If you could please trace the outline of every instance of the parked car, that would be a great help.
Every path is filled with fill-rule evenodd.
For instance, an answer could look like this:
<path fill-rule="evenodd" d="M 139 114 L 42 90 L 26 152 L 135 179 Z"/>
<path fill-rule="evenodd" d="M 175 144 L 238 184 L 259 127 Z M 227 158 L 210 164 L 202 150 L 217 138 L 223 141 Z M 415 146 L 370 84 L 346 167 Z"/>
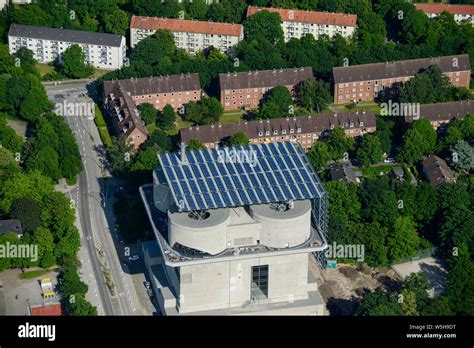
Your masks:
<path fill-rule="evenodd" d="M 134 255 L 129 257 L 129 261 L 134 261 L 139 260 L 139 256 L 138 255 Z"/>
<path fill-rule="evenodd" d="M 154 295 L 153 296 L 153 291 L 150 289 L 148 289 L 147 292 L 149 297 L 153 297 Z"/>
<path fill-rule="evenodd" d="M 144 281 L 144 284 L 147 289 L 151 289 L 151 283 L 148 281 Z"/>
<path fill-rule="evenodd" d="M 395 159 L 390 157 L 389 157 L 385 159 L 384 162 L 385 163 L 395 163 Z"/>

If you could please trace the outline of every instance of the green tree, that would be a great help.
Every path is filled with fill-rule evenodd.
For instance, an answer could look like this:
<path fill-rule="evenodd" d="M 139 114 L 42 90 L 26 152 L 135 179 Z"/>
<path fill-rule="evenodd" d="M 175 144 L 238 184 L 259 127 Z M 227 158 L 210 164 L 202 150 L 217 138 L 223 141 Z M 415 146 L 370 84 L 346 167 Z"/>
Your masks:
<path fill-rule="evenodd" d="M 75 296 L 73 301 L 69 301 L 68 304 L 69 313 L 73 316 L 97 316 L 97 308 L 91 304 L 91 303 L 86 300 L 83 294 L 77 294 L 79 295 Z"/>
<path fill-rule="evenodd" d="M 307 109 L 312 113 L 313 111 L 320 112 L 326 109 L 332 100 L 329 85 L 320 80 L 312 78 L 301 82 L 297 87 L 297 96 L 298 104 L 303 107 Z"/>
<path fill-rule="evenodd" d="M 279 43 L 283 42 L 284 36 L 283 30 L 281 26 L 282 21 L 278 13 L 272 13 L 264 10 L 256 13 L 248 18 L 244 23 L 244 34 L 247 41 L 249 42 L 253 40 L 262 41 L 267 41 L 271 43 Z"/>
<path fill-rule="evenodd" d="M 128 14 L 124 11 L 119 9 L 115 9 L 111 12 L 105 14 L 103 18 L 105 30 L 108 32 L 121 35 L 125 35 L 127 32 L 129 27 L 129 23 L 130 19 Z"/>
<path fill-rule="evenodd" d="M 111 169 L 114 175 L 121 176 L 125 175 L 129 171 L 132 164 L 132 161 L 136 153 L 133 145 L 129 143 L 125 142 L 123 138 L 112 137 L 112 147 L 108 150 L 107 154 L 111 165 Z M 146 141 L 149 142 L 150 138 Z"/>
<path fill-rule="evenodd" d="M 377 222 L 385 226 L 392 226 L 399 215 L 399 208 L 398 210 L 399 203 L 395 193 L 390 189 L 388 177 L 384 176 L 382 177 L 378 177 L 374 179 L 367 179 L 363 181 L 362 185 L 359 186 L 358 193 L 359 199 L 362 205 L 361 214 L 365 221 L 370 221 Z"/>
<path fill-rule="evenodd" d="M 0 44 L 0 74 L 11 73 L 15 71 L 15 58 L 11 55 L 10 55 L 8 46 L 3 44 Z"/>
<path fill-rule="evenodd" d="M 447 288 L 446 292 L 452 309 L 456 314 L 461 315 L 474 316 L 474 279 L 472 275 L 474 271 L 474 262 L 470 256 L 466 246 L 459 246 L 459 252 L 458 256 L 453 256 L 449 263 L 449 272 Z"/>
<path fill-rule="evenodd" d="M 36 170 L 49 177 L 56 182 L 61 178 L 61 173 L 59 165 L 59 158 L 57 153 L 52 147 L 47 146 L 40 149 L 32 156 L 28 157 L 26 164 L 27 168 L 32 171 Z"/>
<path fill-rule="evenodd" d="M 239 146 L 248 145 L 249 143 L 249 139 L 245 133 L 243 132 L 238 132 L 236 133 L 230 137 L 227 145 L 230 146 Z"/>
<path fill-rule="evenodd" d="M 361 161 L 362 165 L 367 166 L 380 162 L 382 159 L 383 151 L 381 145 L 380 139 L 376 135 L 372 134 L 367 134 L 362 137 L 361 142 L 357 150 L 357 158 Z"/>
<path fill-rule="evenodd" d="M 16 52 L 14 55 L 18 60 L 19 66 L 25 73 L 32 74 L 38 76 L 39 76 L 39 72 L 37 71 L 36 66 L 37 61 L 34 58 L 33 52 L 29 49 L 25 47 L 20 47 Z"/>
<path fill-rule="evenodd" d="M 158 122 L 158 127 L 162 129 L 163 130 L 173 130 L 176 124 L 176 114 L 172 106 L 168 104 L 164 106 L 163 111 L 159 114 L 157 124 Z"/>
<path fill-rule="evenodd" d="M 76 44 L 74 44 L 67 48 L 62 55 L 60 65 L 61 72 L 68 77 L 76 79 L 90 76 L 93 72 L 93 67 L 85 63 L 85 55 L 81 47 Z"/>
<path fill-rule="evenodd" d="M 474 169 L 474 147 L 470 145 L 466 141 L 462 140 L 458 140 L 455 145 L 450 148 L 452 156 L 451 157 L 451 162 L 454 167 L 459 170 L 469 171 Z"/>
<path fill-rule="evenodd" d="M 415 255 L 418 250 L 420 243 L 420 239 L 415 229 L 414 223 L 410 217 L 401 216 L 396 219 L 393 227 L 393 231 L 391 232 L 387 240 L 387 244 L 389 249 L 389 253 L 391 260 L 396 261 L 406 257 L 410 257 Z"/>
<path fill-rule="evenodd" d="M 156 118 L 157 113 L 153 106 L 149 103 L 143 103 L 138 106 L 138 109 L 140 113 L 140 117 L 146 125 L 148 125 L 154 122 Z"/>
<path fill-rule="evenodd" d="M 61 262 L 66 258 L 75 256 L 80 246 L 80 236 L 78 230 L 73 226 L 66 231 L 64 235 L 57 244 L 54 252 L 57 259 Z"/>
<path fill-rule="evenodd" d="M 342 219 L 345 223 L 349 223 L 351 221 L 358 221 L 360 218 L 360 212 L 361 206 L 357 194 L 357 187 L 354 183 L 347 184 L 341 181 L 330 181 L 324 184 L 329 200 L 329 219 L 338 218 Z"/>
<path fill-rule="evenodd" d="M 320 141 L 316 142 L 315 142 L 311 148 L 308 153 L 308 156 L 311 162 L 311 163 L 316 170 L 320 170 L 324 168 L 327 164 L 331 157 L 328 146 L 324 142 Z"/>
<path fill-rule="evenodd" d="M 284 117 L 292 113 L 292 109 L 293 99 L 290 91 L 284 86 L 277 86 L 270 90 L 263 100 L 265 100 L 261 107 L 260 118 L 277 118 Z"/>
<path fill-rule="evenodd" d="M 421 103 L 426 104 L 453 101 L 453 88 L 449 79 L 438 66 L 432 65 L 425 70 L 417 74 L 413 78 L 406 82 L 399 92 L 401 102 L 410 103 Z"/>
<path fill-rule="evenodd" d="M 194 0 L 189 6 L 188 10 L 191 17 L 195 20 L 204 20 L 206 19 L 206 15 L 209 9 L 209 7 L 204 0 Z"/>
<path fill-rule="evenodd" d="M 430 122 L 426 119 L 418 119 L 413 122 L 403 137 L 403 142 L 400 150 L 397 156 L 398 160 L 411 164 L 422 159 L 423 156 L 433 151 L 435 147 L 437 139 L 437 135 Z"/>
<path fill-rule="evenodd" d="M 48 27 L 51 27 L 52 23 L 52 19 L 51 15 L 44 11 L 39 4 L 32 3 L 27 5 L 21 6 L 13 11 L 13 22 L 15 23 L 29 25 Z"/>
<path fill-rule="evenodd" d="M 76 268 L 68 268 L 62 272 L 61 277 L 61 291 L 65 299 L 68 299 L 68 302 L 71 302 L 71 295 L 77 296 L 77 294 L 86 294 L 88 290 L 88 285 L 81 281 Z"/>
<path fill-rule="evenodd" d="M 22 137 L 16 134 L 15 130 L 7 125 L 5 118 L 0 114 L 0 142 L 1 146 L 5 148 L 15 154 L 17 153 L 21 154 L 22 152 L 24 143 Z"/>
<path fill-rule="evenodd" d="M 43 227 L 38 227 L 34 233 L 34 243 L 38 245 L 38 255 L 40 262 L 41 267 L 47 268 L 53 266 L 55 263 L 55 258 L 53 253 L 55 246 L 54 242 L 54 238 L 52 234 L 48 229 Z"/>
<path fill-rule="evenodd" d="M 330 131 L 329 136 L 327 142 L 332 159 L 338 160 L 343 158 L 344 154 L 352 150 L 355 144 L 355 140 L 351 137 L 348 137 L 343 129 L 338 127 Z"/>
<path fill-rule="evenodd" d="M 199 140 L 195 139 L 190 139 L 186 145 L 186 150 L 192 151 L 194 150 L 198 150 L 205 149 L 205 147 Z"/>
<path fill-rule="evenodd" d="M 144 144 L 144 148 L 151 147 L 157 151 L 170 151 L 172 146 L 171 143 L 170 137 L 168 137 L 166 133 L 163 131 L 159 129 L 158 129 L 150 135 L 148 139 Z"/>
<path fill-rule="evenodd" d="M 36 201 L 32 199 L 25 198 L 16 199 L 13 203 L 10 214 L 11 218 L 19 220 L 21 223 L 23 231 L 27 233 L 31 233 L 35 231 L 41 224 L 40 215 L 41 211 Z"/>
<path fill-rule="evenodd" d="M 375 134 L 379 138 L 381 146 L 383 153 L 390 154 L 392 149 L 393 143 L 394 134 L 393 134 L 396 122 L 388 117 L 377 117 L 376 120 L 377 130 Z"/>
<path fill-rule="evenodd" d="M 363 316 L 388 316 L 395 315 L 400 316 L 404 314 L 403 310 L 397 300 L 396 294 L 391 294 L 386 292 L 380 288 L 377 288 L 375 291 L 367 295 L 363 298 L 356 311 L 356 315 Z"/>
<path fill-rule="evenodd" d="M 446 209 L 443 213 L 439 230 L 439 237 L 444 251 L 450 253 L 461 245 L 467 245 L 471 251 L 474 250 L 474 229 L 472 228 L 474 225 L 474 214 L 467 206 L 454 206 Z"/>
<path fill-rule="evenodd" d="M 158 165 L 158 159 L 156 151 L 152 148 L 146 148 L 141 150 L 137 156 L 131 168 L 131 172 L 144 171 L 153 171 Z"/>
<path fill-rule="evenodd" d="M 219 100 L 213 97 L 207 98 L 208 97 L 203 97 L 200 102 L 202 110 L 203 120 L 204 124 L 217 123 L 220 119 L 223 113 L 223 108 Z"/>

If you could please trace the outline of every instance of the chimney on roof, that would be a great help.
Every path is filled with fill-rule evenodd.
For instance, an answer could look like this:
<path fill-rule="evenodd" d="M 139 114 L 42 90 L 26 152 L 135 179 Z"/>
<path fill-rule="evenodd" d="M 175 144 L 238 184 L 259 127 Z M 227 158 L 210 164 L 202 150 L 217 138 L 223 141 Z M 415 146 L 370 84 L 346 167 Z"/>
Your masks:
<path fill-rule="evenodd" d="M 218 127 L 221 128 L 222 126 L 223 125 L 219 124 Z"/>
<path fill-rule="evenodd" d="M 181 159 L 181 164 L 186 165 L 188 164 L 188 162 L 186 154 L 186 145 L 183 141 L 180 146 L 180 154 L 181 156 L 180 161 Z"/>
<path fill-rule="evenodd" d="M 211 128 L 214 128 L 215 127 L 214 124 L 211 124 Z"/>
<path fill-rule="evenodd" d="M 334 117 L 337 117 L 337 113 L 335 111 L 333 114 Z"/>

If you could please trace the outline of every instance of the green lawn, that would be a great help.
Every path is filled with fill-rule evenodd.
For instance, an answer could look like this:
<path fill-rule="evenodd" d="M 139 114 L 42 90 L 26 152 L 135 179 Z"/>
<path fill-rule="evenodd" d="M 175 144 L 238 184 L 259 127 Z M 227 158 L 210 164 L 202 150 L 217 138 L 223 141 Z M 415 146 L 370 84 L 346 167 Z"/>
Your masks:
<path fill-rule="evenodd" d="M 42 77 L 47 74 L 54 71 L 54 67 L 52 66 L 46 65 L 48 64 L 37 63 L 36 66 L 37 69 L 40 74 L 41 78 Z"/>
<path fill-rule="evenodd" d="M 232 112 L 234 113 L 225 113 L 221 116 L 220 121 L 222 123 L 235 123 L 244 121 L 243 114 L 240 112 L 236 112 L 238 113 Z"/>
<path fill-rule="evenodd" d="M 112 147 L 112 140 L 108 130 L 106 122 L 100 109 L 96 104 L 95 106 L 94 117 L 94 121 L 97 127 L 102 141 L 105 147 Z"/>
<path fill-rule="evenodd" d="M 19 273 L 19 278 L 22 279 L 32 279 L 49 273 L 54 270 L 52 269 L 38 269 L 40 270 L 36 270 L 24 272 L 20 274 Z"/>
<path fill-rule="evenodd" d="M 399 165 L 380 165 L 382 166 L 371 167 L 361 168 L 360 170 L 365 178 L 373 178 L 379 175 L 385 175 L 391 171 L 393 169 L 391 168 L 400 167 Z"/>

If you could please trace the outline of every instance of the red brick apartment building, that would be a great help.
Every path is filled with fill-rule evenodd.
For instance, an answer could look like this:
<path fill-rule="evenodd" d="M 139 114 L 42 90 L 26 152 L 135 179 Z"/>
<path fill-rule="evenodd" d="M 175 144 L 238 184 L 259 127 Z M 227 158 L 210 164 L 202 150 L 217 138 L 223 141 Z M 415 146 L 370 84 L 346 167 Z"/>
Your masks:
<path fill-rule="evenodd" d="M 355 111 L 351 112 L 321 114 L 305 117 L 289 118 L 283 118 L 214 125 L 198 126 L 180 129 L 180 140 L 185 143 L 192 139 L 196 139 L 203 143 L 206 147 L 211 148 L 217 147 L 237 132 L 244 132 L 248 137 L 251 144 L 257 144 L 265 142 L 271 142 L 290 141 L 297 142 L 306 150 L 310 148 L 316 140 L 324 136 L 332 129 L 339 127 L 345 129 L 346 134 L 353 137 L 368 133 L 376 132 L 376 119 L 373 111 Z"/>
<path fill-rule="evenodd" d="M 474 114 L 474 100 L 468 100 L 466 101 L 459 101 L 443 103 L 430 104 L 420 105 L 420 118 L 424 118 L 429 120 L 435 129 L 448 123 L 454 119 L 462 119 L 469 114 Z M 404 120 L 407 123 L 411 123 L 416 118 L 412 116 L 405 116 Z"/>
<path fill-rule="evenodd" d="M 137 106 L 143 103 L 148 103 L 154 106 L 155 109 L 162 110 L 165 105 L 170 104 L 176 111 L 183 105 L 192 101 L 197 101 L 201 99 L 201 88 L 198 74 L 188 74 L 186 75 L 177 75 L 119 80 L 105 81 L 103 88 L 103 100 L 106 113 L 112 118 L 117 134 L 124 134 L 125 138 L 137 148 L 147 139 L 148 133 L 139 115 Z"/>
<path fill-rule="evenodd" d="M 457 87 L 464 87 L 469 88 L 471 69 L 468 54 L 447 56 L 432 58 L 428 58 L 380 63 L 349 66 L 345 67 L 337 67 L 333 68 L 333 87 L 334 103 L 337 104 L 347 103 L 355 101 L 372 101 L 381 93 L 395 94 L 397 89 L 421 70 L 433 65 L 439 66 L 445 75 L 449 77 L 453 85 Z"/>
<path fill-rule="evenodd" d="M 274 87 L 279 86 L 286 86 L 292 92 L 297 84 L 309 78 L 313 77 L 312 68 L 308 67 L 305 68 L 296 68 L 273 70 L 265 70 L 244 72 L 224 73 L 219 75 L 220 100 L 224 110 L 232 110 L 257 108 L 265 94 Z"/>

